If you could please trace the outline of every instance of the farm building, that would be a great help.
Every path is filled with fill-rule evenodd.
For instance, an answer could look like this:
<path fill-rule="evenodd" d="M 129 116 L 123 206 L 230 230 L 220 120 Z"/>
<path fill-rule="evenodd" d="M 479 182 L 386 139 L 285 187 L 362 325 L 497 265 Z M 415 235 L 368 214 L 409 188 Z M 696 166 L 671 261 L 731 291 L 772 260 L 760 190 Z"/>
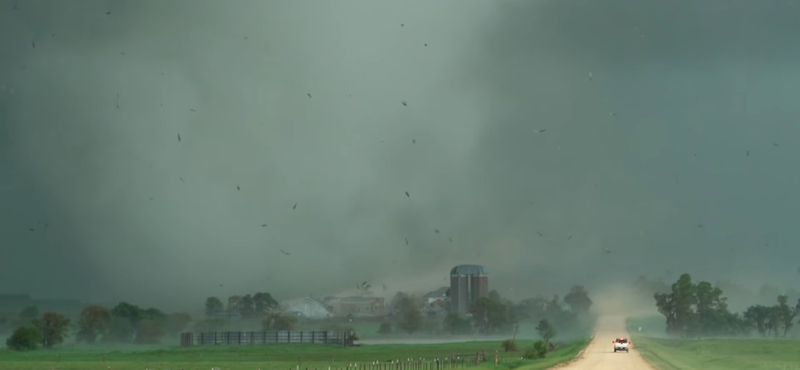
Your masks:
<path fill-rule="evenodd" d="M 345 316 L 349 315 L 360 316 L 379 316 L 385 314 L 385 298 L 381 297 L 363 296 L 349 296 L 351 297 L 346 297 L 330 299 L 329 303 L 333 308 L 333 310 L 337 316 Z"/>
<path fill-rule="evenodd" d="M 283 311 L 287 314 L 291 314 L 302 318 L 311 319 L 325 319 L 333 316 L 334 312 L 332 307 L 321 301 L 312 297 L 308 297 L 292 303 Z"/>
<path fill-rule="evenodd" d="M 425 303 L 429 305 L 439 302 L 443 303 L 445 301 L 449 299 L 449 295 L 450 287 L 443 287 L 428 293 L 424 295 Z"/>

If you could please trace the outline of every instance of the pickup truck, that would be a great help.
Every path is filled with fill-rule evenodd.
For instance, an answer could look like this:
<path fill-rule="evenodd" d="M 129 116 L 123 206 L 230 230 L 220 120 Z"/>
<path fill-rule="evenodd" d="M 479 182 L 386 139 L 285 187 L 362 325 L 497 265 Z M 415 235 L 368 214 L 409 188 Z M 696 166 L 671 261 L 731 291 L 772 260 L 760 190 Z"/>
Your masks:
<path fill-rule="evenodd" d="M 629 352 L 630 347 L 632 343 L 626 338 L 617 338 L 612 342 L 614 347 L 614 352 L 622 351 Z"/>

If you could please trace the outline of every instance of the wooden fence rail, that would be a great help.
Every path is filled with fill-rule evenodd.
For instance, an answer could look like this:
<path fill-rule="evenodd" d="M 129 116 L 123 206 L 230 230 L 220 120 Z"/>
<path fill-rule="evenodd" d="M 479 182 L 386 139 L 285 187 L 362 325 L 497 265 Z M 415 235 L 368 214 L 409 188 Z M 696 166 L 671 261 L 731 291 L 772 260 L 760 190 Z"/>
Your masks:
<path fill-rule="evenodd" d="M 190 333 L 192 332 L 181 333 L 181 339 L 180 343 L 182 347 L 197 345 L 244 345 L 289 343 L 302 344 L 346 344 L 347 333 L 342 332 L 324 331 L 284 331 L 258 332 L 252 331 L 250 332 L 208 332 Z"/>

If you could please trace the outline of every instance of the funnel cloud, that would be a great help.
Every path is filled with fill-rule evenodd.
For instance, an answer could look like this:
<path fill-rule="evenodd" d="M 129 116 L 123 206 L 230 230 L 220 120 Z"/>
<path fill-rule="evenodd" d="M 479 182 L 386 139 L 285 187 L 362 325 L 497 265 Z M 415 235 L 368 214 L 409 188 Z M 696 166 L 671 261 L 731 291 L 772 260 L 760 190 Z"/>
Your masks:
<path fill-rule="evenodd" d="M 576 283 L 596 289 L 627 283 L 642 274 L 674 280 L 683 271 L 702 279 L 785 286 L 797 280 L 800 251 L 793 223 L 800 199 L 796 194 L 800 107 L 796 104 L 800 83 L 800 5 L 790 1 L 504 1 L 383 1 L 289 2 L 267 1 L 33 1 L 0 1 L 0 204 L 0 291 L 108 302 L 123 300 L 166 308 L 200 307 L 205 297 L 268 291 L 280 299 L 339 292 L 365 280 L 392 290 L 424 291 L 448 284 L 448 269 L 462 263 L 487 266 L 491 288 L 510 298 L 559 293 Z"/>

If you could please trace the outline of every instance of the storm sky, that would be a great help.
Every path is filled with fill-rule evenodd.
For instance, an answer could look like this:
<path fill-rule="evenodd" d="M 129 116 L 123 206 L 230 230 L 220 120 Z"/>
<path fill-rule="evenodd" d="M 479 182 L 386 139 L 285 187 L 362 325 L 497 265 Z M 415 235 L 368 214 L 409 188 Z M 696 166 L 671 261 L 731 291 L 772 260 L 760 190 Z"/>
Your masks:
<path fill-rule="evenodd" d="M 200 306 L 205 297 L 269 291 L 281 299 L 338 292 L 365 280 L 380 288 L 426 291 L 446 284 L 449 268 L 460 263 L 482 263 L 490 272 L 490 286 L 511 297 L 565 292 L 572 283 L 599 287 L 645 275 L 674 280 L 682 271 L 710 281 L 729 279 L 751 284 L 796 285 L 800 260 L 797 231 L 800 121 L 800 4 L 794 1 L 708 0 L 375 1 L 371 0 L 299 1 L 126 0 L 2 1 L 0 12 L 0 292 L 107 302 L 122 300 L 168 308 Z"/>

